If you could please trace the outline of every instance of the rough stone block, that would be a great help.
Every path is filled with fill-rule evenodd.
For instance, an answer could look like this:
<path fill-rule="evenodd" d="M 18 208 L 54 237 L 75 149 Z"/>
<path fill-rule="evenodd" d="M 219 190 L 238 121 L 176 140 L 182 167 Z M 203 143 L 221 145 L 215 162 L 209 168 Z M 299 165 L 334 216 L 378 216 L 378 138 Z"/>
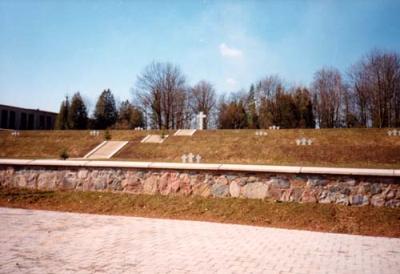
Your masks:
<path fill-rule="evenodd" d="M 358 194 L 350 196 L 350 204 L 353 205 L 367 205 L 369 204 L 369 200 L 368 197 L 360 194 Z"/>
<path fill-rule="evenodd" d="M 316 191 L 311 190 L 309 189 L 305 189 L 303 193 L 302 192 L 301 202 L 306 203 L 316 203 L 317 201 Z"/>
<path fill-rule="evenodd" d="M 268 185 L 261 182 L 256 182 L 254 183 L 250 183 L 244 186 L 242 190 L 242 195 L 247 198 L 256 199 L 263 199 L 267 197 L 269 193 L 269 189 Z"/>
<path fill-rule="evenodd" d="M 228 197 L 229 195 L 229 186 L 223 183 L 216 183 L 212 185 L 211 190 L 212 195 L 216 197 Z"/>
<path fill-rule="evenodd" d="M 289 180 L 282 178 L 276 177 L 272 177 L 269 182 L 272 186 L 273 187 L 279 188 L 286 189 L 290 187 L 290 183 Z"/>
<path fill-rule="evenodd" d="M 198 196 L 207 197 L 211 196 L 211 190 L 209 185 L 207 184 L 197 184 L 193 186 L 193 194 Z"/>
<path fill-rule="evenodd" d="M 157 184 L 158 178 L 154 177 L 156 176 L 152 176 L 145 179 L 143 186 L 143 193 L 146 194 L 155 194 L 158 192 L 158 188 Z"/>
<path fill-rule="evenodd" d="M 385 204 L 385 200 L 383 196 L 381 195 L 376 195 L 371 198 L 371 205 L 378 207 L 384 206 Z"/>
<path fill-rule="evenodd" d="M 237 183 L 239 182 L 234 181 L 230 183 L 229 190 L 231 196 L 234 197 L 239 197 L 240 195 L 240 193 L 241 189 L 239 184 Z"/>

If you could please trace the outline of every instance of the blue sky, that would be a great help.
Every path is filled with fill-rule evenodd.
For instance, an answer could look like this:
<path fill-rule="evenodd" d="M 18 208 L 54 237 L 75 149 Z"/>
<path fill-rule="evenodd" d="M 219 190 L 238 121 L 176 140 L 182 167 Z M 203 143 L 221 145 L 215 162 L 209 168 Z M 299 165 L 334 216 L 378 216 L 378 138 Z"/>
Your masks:
<path fill-rule="evenodd" d="M 104 0 L 80 1 L 0 0 L 0 103 L 56 111 L 65 95 L 80 91 L 92 109 L 98 96 L 103 89 L 110 88 L 118 100 L 130 99 L 137 75 L 152 61 L 169 61 L 179 66 L 186 76 L 189 84 L 193 84 L 202 79 L 210 81 L 219 93 L 236 91 L 242 88 L 248 89 L 250 84 L 269 74 L 278 74 L 288 82 L 307 85 L 311 82 L 315 71 L 323 66 L 334 66 L 344 72 L 363 55 L 376 48 L 400 52 L 400 1 L 322 1 L 183 1 L 108 1 Z"/>

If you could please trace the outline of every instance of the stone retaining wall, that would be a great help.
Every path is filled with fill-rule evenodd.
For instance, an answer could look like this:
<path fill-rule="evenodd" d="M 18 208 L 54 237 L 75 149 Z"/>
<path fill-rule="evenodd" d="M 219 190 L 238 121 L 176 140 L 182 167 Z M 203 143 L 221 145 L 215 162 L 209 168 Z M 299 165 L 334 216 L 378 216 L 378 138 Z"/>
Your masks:
<path fill-rule="evenodd" d="M 277 201 L 290 202 L 333 203 L 347 205 L 366 205 L 400 207 L 400 177 L 321 175 L 235 172 L 221 171 L 170 170 L 91 167 L 50 167 L 1 165 L 0 170 L 0 186 L 7 187 L 16 187 L 47 190 L 105 191 L 134 193 L 134 194 L 191 195 L 197 195 L 205 197 L 233 197 L 257 199 L 271 198 Z"/>

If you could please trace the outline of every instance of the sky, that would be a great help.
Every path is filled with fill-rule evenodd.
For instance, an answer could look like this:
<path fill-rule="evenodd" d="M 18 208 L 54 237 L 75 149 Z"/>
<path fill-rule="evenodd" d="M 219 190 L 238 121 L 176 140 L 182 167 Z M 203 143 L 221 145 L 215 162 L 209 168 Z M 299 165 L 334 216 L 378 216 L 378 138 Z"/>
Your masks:
<path fill-rule="evenodd" d="M 246 89 L 253 83 L 268 75 L 279 75 L 289 84 L 309 85 L 318 69 L 325 67 L 335 67 L 344 73 L 363 56 L 374 49 L 379 49 L 400 52 L 400 0 L 326 1 L 322 0 L 306 1 L 189 1 L 157 1 L 57 0 L 0 0 L 0 103 L 57 112 L 63 98 L 78 91 L 82 94 L 92 110 L 101 91 L 110 88 L 118 101 L 132 99 L 137 76 L 153 61 L 170 62 L 178 66 L 185 75 L 188 84 L 192 85 L 201 80 L 207 80 L 213 84 L 218 94 Z"/>

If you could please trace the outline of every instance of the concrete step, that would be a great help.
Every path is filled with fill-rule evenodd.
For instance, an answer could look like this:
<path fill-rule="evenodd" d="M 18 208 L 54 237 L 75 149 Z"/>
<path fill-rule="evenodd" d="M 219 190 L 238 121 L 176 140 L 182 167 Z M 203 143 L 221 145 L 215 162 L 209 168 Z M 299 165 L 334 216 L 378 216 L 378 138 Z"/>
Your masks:
<path fill-rule="evenodd" d="M 89 159 L 109 159 L 121 149 L 129 142 L 127 141 L 105 141 L 102 143 L 97 147 L 86 155 L 84 158 Z"/>
<path fill-rule="evenodd" d="M 174 136 L 192 136 L 196 131 L 196 129 L 179 129 L 179 130 L 175 132 Z"/>

